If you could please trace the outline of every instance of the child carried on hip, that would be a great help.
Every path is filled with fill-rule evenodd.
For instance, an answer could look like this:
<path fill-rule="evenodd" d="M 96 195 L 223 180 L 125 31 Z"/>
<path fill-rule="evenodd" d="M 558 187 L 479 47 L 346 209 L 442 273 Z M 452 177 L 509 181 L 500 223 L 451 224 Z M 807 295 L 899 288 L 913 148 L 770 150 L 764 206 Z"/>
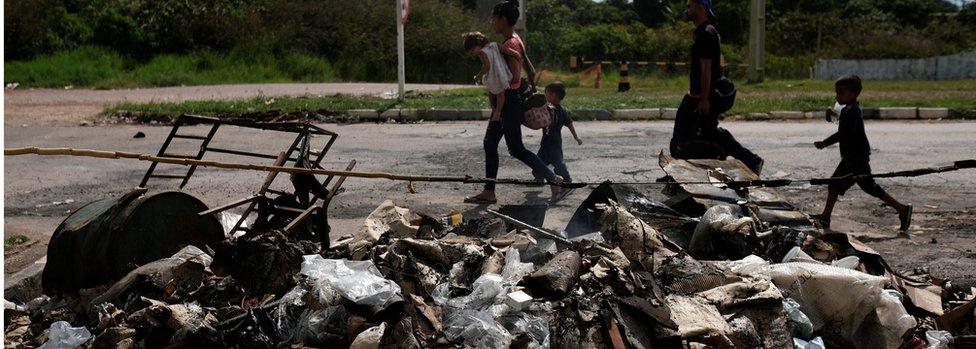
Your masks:
<path fill-rule="evenodd" d="M 482 68 L 475 77 L 475 82 L 480 83 L 487 87 L 489 94 L 489 99 L 492 110 L 491 119 L 494 121 L 500 120 L 502 107 L 505 105 L 505 90 L 509 88 L 512 75 L 501 52 L 497 43 L 489 41 L 487 37 L 481 32 L 470 32 L 463 35 L 464 43 L 464 47 L 470 54 L 479 58 L 482 64 Z"/>

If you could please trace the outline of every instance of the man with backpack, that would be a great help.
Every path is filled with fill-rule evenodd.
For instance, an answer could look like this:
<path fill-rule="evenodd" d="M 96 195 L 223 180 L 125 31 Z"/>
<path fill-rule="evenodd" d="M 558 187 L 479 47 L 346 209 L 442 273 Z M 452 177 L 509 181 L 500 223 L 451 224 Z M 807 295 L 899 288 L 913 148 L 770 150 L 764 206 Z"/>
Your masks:
<path fill-rule="evenodd" d="M 761 172 L 764 160 L 743 146 L 727 130 L 718 127 L 718 116 L 730 109 L 734 101 L 735 93 L 734 85 L 723 76 L 721 64 L 720 36 L 713 24 L 714 14 L 711 9 L 711 0 L 687 0 L 685 16 L 696 25 L 691 52 L 690 73 L 690 89 L 683 99 L 677 111 L 673 134 L 670 144 L 670 152 L 674 158 L 722 158 L 727 155 L 736 158 L 757 174 Z"/>

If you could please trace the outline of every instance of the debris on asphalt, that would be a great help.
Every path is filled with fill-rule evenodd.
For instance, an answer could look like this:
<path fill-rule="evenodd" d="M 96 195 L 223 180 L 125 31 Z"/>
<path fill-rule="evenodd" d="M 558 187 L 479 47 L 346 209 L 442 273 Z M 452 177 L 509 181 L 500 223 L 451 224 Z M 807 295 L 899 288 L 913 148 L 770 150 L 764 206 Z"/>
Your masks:
<path fill-rule="evenodd" d="M 32 347 L 288 347 L 415 348 L 419 347 L 518 348 L 578 347 L 809 348 L 946 348 L 976 341 L 976 284 L 969 280 L 939 280 L 922 272 L 894 272 L 879 254 L 849 235 L 826 232 L 769 187 L 758 193 L 723 187 L 720 181 L 713 184 L 667 185 L 663 201 L 639 187 L 605 183 L 593 189 L 561 233 L 541 228 L 538 213 L 493 212 L 480 216 L 452 211 L 445 220 L 385 201 L 366 218 L 358 231 L 324 238 L 282 230 L 284 222 L 256 224 L 244 235 L 223 226 L 242 221 L 238 216 L 197 215 L 208 210 L 187 194 L 137 192 L 88 204 L 64 221 L 51 240 L 43 296 L 29 301 L 5 302 L 5 347 Z M 754 175 L 735 161 L 662 159 L 662 166 L 672 179 L 707 174 L 737 180 Z M 188 231 L 173 233 L 173 225 Z"/>

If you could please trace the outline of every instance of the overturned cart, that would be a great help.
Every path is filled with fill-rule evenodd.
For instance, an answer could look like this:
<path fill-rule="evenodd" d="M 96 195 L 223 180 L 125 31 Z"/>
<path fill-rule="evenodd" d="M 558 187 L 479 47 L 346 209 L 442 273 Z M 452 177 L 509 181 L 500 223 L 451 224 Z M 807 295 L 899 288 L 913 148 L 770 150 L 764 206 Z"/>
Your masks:
<path fill-rule="evenodd" d="M 456 213 L 444 218 L 419 213 L 388 201 L 375 208 L 356 233 L 335 237 L 328 242 L 275 230 L 255 232 L 207 246 L 188 246 L 169 257 L 149 263 L 111 283 L 78 291 L 79 297 L 62 302 L 55 294 L 15 306 L 8 324 L 8 343 L 39 344 L 75 329 L 85 344 L 99 347 L 172 346 L 274 347 L 289 346 L 334 347 L 613 348 L 823 348 L 946 348 L 950 340 L 964 348 L 973 332 L 973 295 L 950 291 L 952 282 L 921 275 L 902 275 L 888 267 L 881 256 L 848 235 L 821 230 L 773 189 L 732 189 L 723 183 L 756 177 L 736 161 L 675 160 L 662 156 L 661 165 L 672 181 L 648 188 L 605 183 L 595 188 L 579 207 L 564 232 L 547 231 L 503 214 L 461 219 Z"/>

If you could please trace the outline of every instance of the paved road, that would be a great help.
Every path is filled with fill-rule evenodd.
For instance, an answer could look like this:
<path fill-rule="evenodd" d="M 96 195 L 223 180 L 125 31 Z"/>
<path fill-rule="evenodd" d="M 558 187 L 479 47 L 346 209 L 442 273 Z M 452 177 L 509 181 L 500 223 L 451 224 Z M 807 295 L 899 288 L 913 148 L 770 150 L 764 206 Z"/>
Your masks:
<path fill-rule="evenodd" d="M 395 92 L 396 84 L 386 83 L 284 83 L 282 84 L 243 84 L 200 86 L 190 86 L 111 90 L 71 89 L 22 89 L 6 90 L 4 99 L 5 113 L 5 125 L 20 126 L 24 124 L 33 125 L 45 124 L 68 125 L 76 125 L 82 121 L 96 116 L 107 105 L 122 102 L 176 102 L 192 100 L 233 99 L 243 99 L 258 96 L 289 96 L 345 94 L 368 95 L 381 95 Z M 405 89 L 423 91 L 461 87 L 457 85 L 407 84 Z"/>
<path fill-rule="evenodd" d="M 871 243 L 898 269 L 925 265 L 941 276 L 972 274 L 976 263 L 965 251 L 976 249 L 976 199 L 976 174 L 971 171 L 941 174 L 916 178 L 880 181 L 894 196 L 916 204 L 917 217 L 912 240 L 893 239 L 897 218 L 877 201 L 855 189 L 839 203 L 836 211 L 842 230 L 858 233 L 872 232 L 885 238 Z M 25 233 L 38 242 L 25 252 L 9 256 L 5 271 L 10 272 L 43 255 L 44 245 L 56 225 L 71 211 L 92 200 L 122 193 L 138 184 L 148 164 L 136 161 L 59 157 L 19 156 L 5 158 L 5 226 L 7 233 Z M 483 175 L 483 154 L 480 147 L 485 125 L 481 122 L 458 123 L 322 125 L 341 134 L 325 163 L 326 168 L 342 168 L 351 159 L 359 160 L 359 170 L 422 174 Z M 651 181 L 663 175 L 655 158 L 669 140 L 672 125 L 667 122 L 581 122 L 577 125 L 586 144 L 580 146 L 565 141 L 569 169 L 577 180 L 596 181 L 603 179 Z M 890 122 L 868 121 L 867 128 L 874 150 L 872 165 L 876 171 L 891 171 L 974 157 L 976 122 Z M 811 144 L 829 134 L 836 126 L 820 122 L 732 122 L 725 125 L 746 144 L 766 158 L 766 177 L 828 176 L 839 158 L 836 147 L 818 151 Z M 481 208 L 460 201 L 480 189 L 476 185 L 415 183 L 416 194 L 408 194 L 404 184 L 383 180 L 350 179 L 329 213 L 335 234 L 354 233 L 363 218 L 385 199 L 437 216 L 458 208 L 468 217 L 478 214 Z M 5 147 L 33 146 L 92 148 L 154 153 L 168 132 L 168 127 L 132 126 L 79 127 L 41 126 L 7 128 Z M 213 206 L 246 196 L 262 183 L 263 173 L 199 169 L 185 190 Z M 285 148 L 287 140 L 272 134 L 225 128 L 214 142 L 225 147 L 273 152 Z M 794 187 L 783 190 L 795 204 L 813 213 L 819 210 L 826 192 L 819 187 Z M 550 210 L 545 226 L 559 230 L 588 191 L 580 190 Z M 542 188 L 500 187 L 500 200 L 507 203 L 539 202 L 549 196 Z M 530 177 L 527 168 L 503 152 L 501 177 Z M 175 188 L 176 182 L 152 182 L 153 189 Z M 526 143 L 535 150 L 540 135 L 526 134 Z M 147 138 L 132 139 L 137 131 L 146 132 Z M 214 160 L 232 160 L 218 155 Z M 647 192 L 660 196 L 652 187 Z"/>

